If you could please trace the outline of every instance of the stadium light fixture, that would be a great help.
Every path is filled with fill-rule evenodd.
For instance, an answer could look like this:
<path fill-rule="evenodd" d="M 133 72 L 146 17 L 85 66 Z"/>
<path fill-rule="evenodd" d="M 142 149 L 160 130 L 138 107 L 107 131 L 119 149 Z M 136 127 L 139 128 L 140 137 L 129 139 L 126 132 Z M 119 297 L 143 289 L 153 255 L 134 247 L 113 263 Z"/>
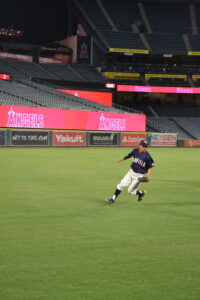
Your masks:
<path fill-rule="evenodd" d="M 14 29 L 12 28 L 0 28 L 0 35 L 9 36 L 21 36 L 25 33 L 23 31 Z"/>

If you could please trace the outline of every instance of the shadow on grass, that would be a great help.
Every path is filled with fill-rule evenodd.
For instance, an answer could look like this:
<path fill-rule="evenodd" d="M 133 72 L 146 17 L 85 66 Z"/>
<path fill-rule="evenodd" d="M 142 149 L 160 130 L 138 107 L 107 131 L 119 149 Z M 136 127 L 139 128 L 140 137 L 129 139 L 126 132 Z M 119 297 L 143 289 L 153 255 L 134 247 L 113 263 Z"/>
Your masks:
<path fill-rule="evenodd" d="M 116 201 L 113 205 L 112 203 L 111 205 L 106 202 L 106 200 L 102 199 L 104 200 L 98 200 L 98 202 L 101 206 L 105 206 L 112 207 L 120 205 L 120 206 L 123 205 L 127 205 L 128 201 L 129 203 L 130 201 L 126 199 L 125 201 L 124 199 Z"/>

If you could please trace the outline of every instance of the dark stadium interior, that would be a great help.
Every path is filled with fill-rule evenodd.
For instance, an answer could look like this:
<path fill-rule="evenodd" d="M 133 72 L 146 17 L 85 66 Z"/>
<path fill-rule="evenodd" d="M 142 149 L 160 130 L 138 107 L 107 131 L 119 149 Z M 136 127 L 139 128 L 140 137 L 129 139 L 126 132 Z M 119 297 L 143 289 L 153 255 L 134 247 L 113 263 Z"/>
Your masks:
<path fill-rule="evenodd" d="M 43 1 L 16 1 L 8 0 L 0 5 L 0 49 L 2 53 L 31 56 L 33 61 L 16 60 L 1 56 L 0 61 L 0 74 L 10 74 L 11 81 L 0 80 L 0 104 L 46 107 L 98 111 L 129 112 L 139 111 L 147 114 L 147 130 L 161 132 L 179 132 L 179 139 L 189 138 L 200 139 L 200 94 L 175 94 L 121 93 L 113 90 L 113 104 L 112 108 L 89 101 L 85 99 L 61 93 L 55 89 L 59 87 L 78 87 L 101 90 L 105 90 L 105 83 L 111 83 L 142 86 L 183 87 L 195 88 L 200 86 L 200 1 L 161 1 L 103 0 L 99 1 L 87 0 L 59 0 L 55 2 Z M 68 41 L 72 38 L 79 40 L 82 36 L 87 37 L 91 46 L 89 58 L 72 58 L 76 50 Z M 44 63 L 40 63 L 40 57 L 53 58 L 64 58 L 67 62 L 61 65 Z"/>

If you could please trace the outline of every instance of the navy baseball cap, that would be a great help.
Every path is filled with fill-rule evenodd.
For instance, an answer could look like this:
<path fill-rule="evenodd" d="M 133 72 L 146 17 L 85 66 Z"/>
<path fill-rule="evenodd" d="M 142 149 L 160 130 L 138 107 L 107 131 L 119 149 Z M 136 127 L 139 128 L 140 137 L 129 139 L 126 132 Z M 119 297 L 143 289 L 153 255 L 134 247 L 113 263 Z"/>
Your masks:
<path fill-rule="evenodd" d="M 144 147 L 148 147 L 148 143 L 147 140 L 141 140 L 139 145 L 143 146 Z"/>

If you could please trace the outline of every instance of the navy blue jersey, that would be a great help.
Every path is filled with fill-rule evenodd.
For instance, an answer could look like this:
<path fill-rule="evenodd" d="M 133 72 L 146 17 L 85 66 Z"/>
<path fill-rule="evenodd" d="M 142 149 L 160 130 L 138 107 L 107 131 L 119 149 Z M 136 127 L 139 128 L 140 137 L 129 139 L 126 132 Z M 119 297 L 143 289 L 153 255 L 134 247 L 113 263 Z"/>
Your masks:
<path fill-rule="evenodd" d="M 127 157 L 133 157 L 133 161 L 130 167 L 134 172 L 143 174 L 147 173 L 148 169 L 152 168 L 154 166 L 154 162 L 150 154 L 147 152 L 140 153 L 139 150 L 140 149 L 133 149 L 133 151 L 128 154 Z"/>

